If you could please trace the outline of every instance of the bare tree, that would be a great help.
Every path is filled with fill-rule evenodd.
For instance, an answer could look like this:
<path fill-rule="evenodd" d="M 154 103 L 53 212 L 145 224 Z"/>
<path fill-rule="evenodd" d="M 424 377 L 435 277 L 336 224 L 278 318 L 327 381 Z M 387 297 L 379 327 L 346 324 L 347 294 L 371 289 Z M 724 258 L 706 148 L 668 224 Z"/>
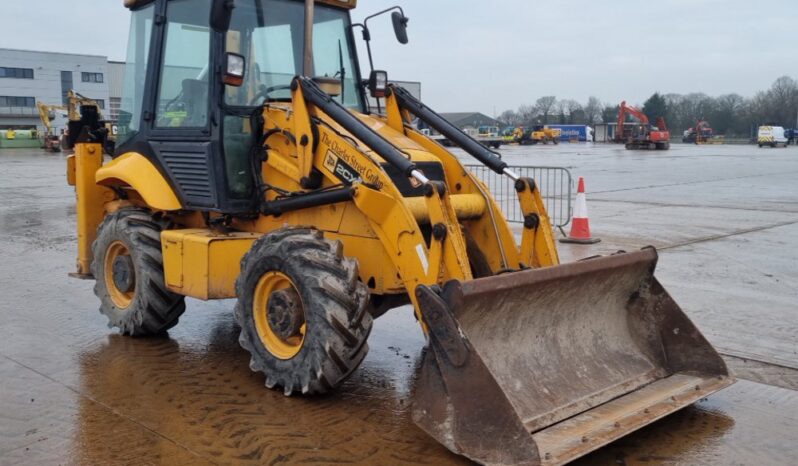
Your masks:
<path fill-rule="evenodd" d="M 568 124 L 567 113 L 567 100 L 559 100 L 555 105 L 557 112 L 556 118 L 558 119 L 557 123 L 562 124 Z"/>
<path fill-rule="evenodd" d="M 549 122 L 549 117 L 554 109 L 556 104 L 557 100 L 555 96 L 545 96 L 540 98 L 536 102 L 535 107 L 538 113 L 542 119 L 542 123 L 545 124 Z"/>
<path fill-rule="evenodd" d="M 601 121 L 601 117 L 602 109 L 602 105 L 599 99 L 591 95 L 583 108 L 584 114 L 585 123 L 589 125 L 593 125 Z"/>
<path fill-rule="evenodd" d="M 567 113 L 567 120 L 568 124 L 572 124 L 583 123 L 584 119 L 584 111 L 580 103 L 575 100 L 571 99 L 567 99 L 565 102 L 565 109 Z"/>
<path fill-rule="evenodd" d="M 538 115 L 538 109 L 534 106 L 525 104 L 520 106 L 517 112 L 522 125 L 532 125 L 535 121 Z"/>
<path fill-rule="evenodd" d="M 782 76 L 776 80 L 767 92 L 766 99 L 767 103 L 766 107 L 767 115 L 763 115 L 773 122 L 780 125 L 793 127 L 796 123 L 796 113 L 798 113 L 798 83 L 792 78 L 788 76 Z"/>
<path fill-rule="evenodd" d="M 512 110 L 506 110 L 499 115 L 498 120 L 506 125 L 511 126 L 518 126 L 523 123 L 523 119 L 520 114 Z"/>
<path fill-rule="evenodd" d="M 572 99 L 565 99 L 557 101 L 556 106 L 558 112 L 559 124 L 574 124 L 578 122 L 577 120 L 584 120 L 581 104 Z"/>
<path fill-rule="evenodd" d="M 620 110 L 618 105 L 605 104 L 602 110 L 601 114 L 601 118 L 604 123 L 613 123 L 617 121 L 618 115 Z"/>
<path fill-rule="evenodd" d="M 711 126 L 720 134 L 734 133 L 737 134 L 745 134 L 748 129 L 748 124 L 747 119 L 744 115 L 746 109 L 745 100 L 742 96 L 735 94 L 728 94 L 716 98 L 715 112 L 711 117 Z"/>

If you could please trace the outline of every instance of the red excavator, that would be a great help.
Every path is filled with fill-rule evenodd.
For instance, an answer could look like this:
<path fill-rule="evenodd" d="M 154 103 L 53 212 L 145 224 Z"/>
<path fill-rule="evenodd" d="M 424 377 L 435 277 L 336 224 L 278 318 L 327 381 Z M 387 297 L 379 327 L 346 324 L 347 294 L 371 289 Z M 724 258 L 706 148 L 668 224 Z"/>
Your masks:
<path fill-rule="evenodd" d="M 615 137 L 615 142 L 624 143 L 626 148 L 630 150 L 667 150 L 670 146 L 670 134 L 662 117 L 657 118 L 656 126 L 650 124 L 648 117 L 640 110 L 632 106 L 628 106 L 624 100 L 620 105 L 617 130 Z M 639 122 L 634 125 L 625 125 L 627 115 L 630 115 Z"/>

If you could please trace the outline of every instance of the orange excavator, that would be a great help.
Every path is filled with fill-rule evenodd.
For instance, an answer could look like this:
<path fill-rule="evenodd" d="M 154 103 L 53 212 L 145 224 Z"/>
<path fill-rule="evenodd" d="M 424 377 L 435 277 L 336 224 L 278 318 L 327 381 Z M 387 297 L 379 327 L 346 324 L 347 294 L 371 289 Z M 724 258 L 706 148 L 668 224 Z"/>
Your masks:
<path fill-rule="evenodd" d="M 631 150 L 668 150 L 670 146 L 670 135 L 663 117 L 657 118 L 656 125 L 651 125 L 648 118 L 642 111 L 635 107 L 627 105 L 625 100 L 620 105 L 617 130 L 615 137 L 615 142 L 625 144 L 626 149 Z M 632 126 L 625 125 L 627 114 L 637 120 L 636 124 Z"/>

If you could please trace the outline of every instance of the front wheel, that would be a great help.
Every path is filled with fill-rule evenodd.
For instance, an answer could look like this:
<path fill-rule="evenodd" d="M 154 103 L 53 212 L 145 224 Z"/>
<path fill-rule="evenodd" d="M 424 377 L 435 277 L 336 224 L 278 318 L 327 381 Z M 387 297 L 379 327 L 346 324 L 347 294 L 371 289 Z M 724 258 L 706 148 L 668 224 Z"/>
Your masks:
<path fill-rule="evenodd" d="M 184 298 L 169 291 L 165 284 L 160 237 L 161 229 L 148 212 L 141 210 L 127 209 L 107 215 L 98 230 L 97 236 L 92 248 L 94 258 L 90 269 L 96 280 L 94 291 L 101 301 L 100 312 L 109 319 L 109 327 L 118 329 L 123 335 L 140 336 L 160 334 L 174 326 L 185 310 Z"/>
<path fill-rule="evenodd" d="M 241 329 L 239 340 L 241 346 L 251 354 L 250 369 L 264 373 L 267 388 L 281 387 L 286 396 L 293 393 L 316 394 L 328 392 L 343 382 L 360 364 L 368 352 L 367 340 L 372 327 L 368 289 L 359 281 L 356 261 L 343 257 L 342 243 L 325 240 L 319 231 L 305 228 L 288 228 L 270 233 L 257 240 L 242 260 L 241 273 L 236 284 L 238 298 L 235 314 Z"/>

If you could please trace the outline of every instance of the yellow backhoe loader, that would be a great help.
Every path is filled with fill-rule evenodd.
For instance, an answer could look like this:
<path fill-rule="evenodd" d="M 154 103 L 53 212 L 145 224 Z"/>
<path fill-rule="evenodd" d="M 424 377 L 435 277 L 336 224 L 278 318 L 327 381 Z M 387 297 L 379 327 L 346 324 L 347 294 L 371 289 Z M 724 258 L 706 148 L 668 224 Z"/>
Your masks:
<path fill-rule="evenodd" d="M 161 333 L 176 325 L 185 308 L 184 298 L 212 299 L 237 298 L 235 317 L 241 328 L 239 340 L 267 385 L 287 394 L 319 394 L 335 389 L 365 358 L 373 319 L 393 308 L 410 302 L 428 343 L 414 388 L 413 419 L 447 448 L 483 464 L 564 464 L 732 383 L 723 361 L 653 276 L 658 254 L 652 248 L 560 265 L 550 223 L 536 181 L 518 176 L 492 151 L 459 130 L 373 67 L 368 80 L 361 80 L 354 30 L 362 31 L 371 63 L 369 20 L 353 25 L 349 17 L 356 0 L 126 0 L 132 19 L 118 139 L 113 157 L 103 159 L 103 141 L 107 135 L 95 108 L 83 105 L 67 170 L 77 195 L 77 277 L 94 280 L 101 311 L 123 335 L 142 336 Z M 488 189 L 452 153 L 410 125 L 417 118 L 494 171 L 513 180 L 524 221 L 520 244 Z M 407 19 L 399 6 L 379 13 L 390 13 L 398 41 L 407 43 Z M 370 112 L 365 93 L 377 98 L 384 115 Z"/>

